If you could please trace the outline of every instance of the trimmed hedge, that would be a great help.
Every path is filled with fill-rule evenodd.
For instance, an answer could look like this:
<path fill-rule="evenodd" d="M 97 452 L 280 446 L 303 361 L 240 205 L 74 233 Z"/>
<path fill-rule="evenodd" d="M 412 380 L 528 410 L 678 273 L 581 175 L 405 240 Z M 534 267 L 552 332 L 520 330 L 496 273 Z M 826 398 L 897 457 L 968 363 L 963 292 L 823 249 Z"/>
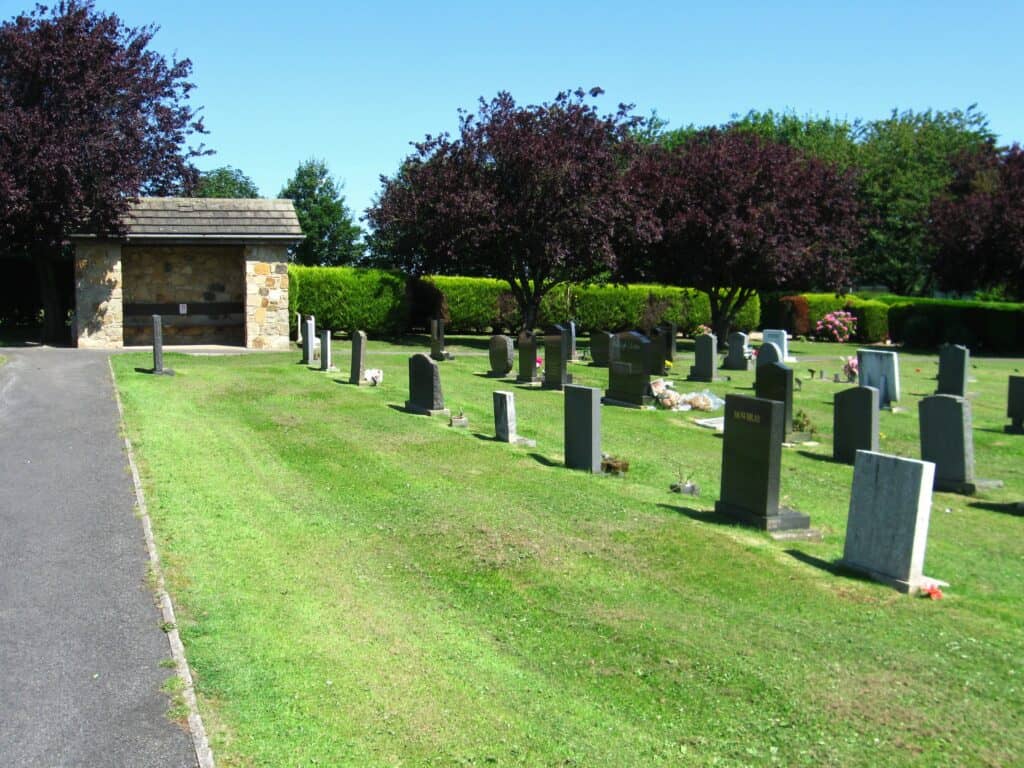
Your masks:
<path fill-rule="evenodd" d="M 889 322 L 888 318 L 889 306 L 877 300 L 864 300 L 851 294 L 844 296 L 822 293 L 803 294 L 808 303 L 810 330 L 812 334 L 818 321 L 831 312 L 839 310 L 848 310 L 857 317 L 857 340 L 866 343 L 875 343 L 883 341 L 889 337 Z"/>
<path fill-rule="evenodd" d="M 963 344 L 973 350 L 1000 353 L 1024 353 L 1024 304 L 930 299 L 911 299 L 892 305 L 889 310 L 889 325 L 892 339 L 914 348 L 931 348 L 943 343 Z"/>
<path fill-rule="evenodd" d="M 350 332 L 361 329 L 377 334 L 397 334 L 405 329 L 407 322 L 405 295 L 406 278 L 400 272 L 374 269 L 364 269 L 348 267 L 307 267 L 291 265 L 289 269 L 289 299 L 294 323 L 294 311 L 316 315 L 318 327 Z"/>
<path fill-rule="evenodd" d="M 449 333 L 483 333 L 500 330 L 512 331 L 519 327 L 519 313 L 506 281 L 486 278 L 435 276 L 419 280 L 406 278 L 397 272 L 347 267 L 304 267 L 292 265 L 289 270 L 291 322 L 294 327 L 294 311 L 316 314 L 319 326 L 346 331 L 361 329 L 373 334 L 393 334 L 411 327 L 421 328 L 441 305 Z M 642 284 L 634 285 L 559 285 L 542 299 L 537 325 L 542 327 L 574 318 L 583 333 L 595 330 L 626 330 L 642 326 L 644 320 L 676 323 L 682 333 L 691 335 L 699 325 L 710 325 L 710 304 L 706 293 L 689 288 Z M 760 301 L 755 295 L 741 311 L 733 325 L 745 331 L 759 327 Z M 436 288 L 444 298 L 440 301 L 429 288 Z"/>

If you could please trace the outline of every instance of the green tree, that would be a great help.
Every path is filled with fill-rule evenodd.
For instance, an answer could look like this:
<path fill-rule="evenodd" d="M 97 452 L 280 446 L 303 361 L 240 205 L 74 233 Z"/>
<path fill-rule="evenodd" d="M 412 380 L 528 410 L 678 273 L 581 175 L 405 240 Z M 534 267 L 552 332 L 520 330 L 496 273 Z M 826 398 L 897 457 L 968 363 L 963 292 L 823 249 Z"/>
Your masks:
<path fill-rule="evenodd" d="M 210 171 L 202 172 L 194 193 L 194 197 L 211 198 L 260 198 L 259 189 L 253 181 L 239 169 L 228 166 L 223 166 Z"/>
<path fill-rule="evenodd" d="M 300 164 L 294 175 L 281 190 L 279 198 L 292 199 L 305 239 L 297 246 L 293 247 L 289 254 L 292 261 L 298 264 L 332 266 L 352 264 L 362 259 L 364 246 L 361 240 L 362 230 L 354 221 L 338 185 L 331 175 L 325 161 L 312 158 Z"/>
<path fill-rule="evenodd" d="M 981 151 L 994 141 L 985 116 L 972 105 L 965 110 L 892 113 L 888 118 L 867 123 L 859 128 L 857 165 L 860 173 L 860 196 L 869 215 L 865 237 L 854 256 L 856 271 L 862 283 L 882 284 L 901 294 L 925 293 L 933 287 L 930 266 L 934 260 L 935 243 L 928 236 L 928 215 L 933 203 L 954 180 L 957 158 L 968 152 Z"/>

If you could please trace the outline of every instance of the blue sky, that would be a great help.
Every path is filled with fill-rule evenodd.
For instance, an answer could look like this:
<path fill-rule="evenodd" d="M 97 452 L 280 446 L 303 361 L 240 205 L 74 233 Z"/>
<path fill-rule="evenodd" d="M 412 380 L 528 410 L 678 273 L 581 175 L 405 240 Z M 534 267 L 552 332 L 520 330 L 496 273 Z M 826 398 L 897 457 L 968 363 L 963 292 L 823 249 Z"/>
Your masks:
<path fill-rule="evenodd" d="M 868 119 L 886 116 L 892 109 L 952 109 L 977 103 L 1003 142 L 1024 141 L 1024 102 L 1022 95 L 1024 2 L 697 2 L 641 3 L 564 1 L 493 4 L 461 2 L 328 3 L 299 0 L 283 3 L 181 0 L 166 4 L 134 0 L 96 0 L 99 8 L 117 13 L 127 24 L 159 24 L 154 49 L 193 60 L 194 103 L 202 106 L 209 134 L 203 141 L 218 153 L 200 162 L 203 169 L 232 164 L 254 179 L 264 196 L 276 196 L 302 159 L 321 156 L 344 186 L 348 203 L 358 217 L 379 189 L 379 175 L 392 174 L 410 150 L 409 142 L 456 127 L 458 109 L 507 89 L 522 104 L 550 100 L 559 90 L 599 85 L 607 91 L 597 104 L 609 112 L 620 102 L 634 103 L 641 114 L 654 109 L 673 125 L 719 123 L 753 108 Z M 0 0 L 6 19 L 30 5 Z"/>

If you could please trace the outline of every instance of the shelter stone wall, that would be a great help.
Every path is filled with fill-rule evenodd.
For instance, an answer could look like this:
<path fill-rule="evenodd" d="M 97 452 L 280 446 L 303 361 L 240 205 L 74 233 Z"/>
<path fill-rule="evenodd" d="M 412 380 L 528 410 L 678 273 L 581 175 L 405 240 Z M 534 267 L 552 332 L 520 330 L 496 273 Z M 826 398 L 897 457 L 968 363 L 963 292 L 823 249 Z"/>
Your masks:
<path fill-rule="evenodd" d="M 76 311 L 75 320 L 78 346 L 85 348 L 116 348 L 123 346 L 123 305 L 122 248 L 118 242 L 78 242 L 74 261 L 75 271 Z"/>
<path fill-rule="evenodd" d="M 245 281 L 246 285 L 245 312 L 246 346 L 253 349 L 288 350 L 290 346 L 289 339 L 289 290 L 287 264 L 287 248 L 283 245 L 251 245 L 245 247 Z"/>

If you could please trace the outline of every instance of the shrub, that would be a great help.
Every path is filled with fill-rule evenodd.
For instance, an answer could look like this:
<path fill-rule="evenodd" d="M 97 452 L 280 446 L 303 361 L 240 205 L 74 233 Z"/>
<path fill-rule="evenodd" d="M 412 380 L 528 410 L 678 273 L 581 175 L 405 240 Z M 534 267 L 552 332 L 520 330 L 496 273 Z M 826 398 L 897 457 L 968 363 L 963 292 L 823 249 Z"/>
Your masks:
<path fill-rule="evenodd" d="M 782 296 L 779 300 L 781 319 L 783 323 L 780 327 L 784 329 L 794 336 L 806 336 L 810 333 L 811 325 L 808 300 L 805 296 L 800 295 Z"/>
<path fill-rule="evenodd" d="M 943 342 L 967 344 L 977 350 L 993 353 L 1024 353 L 1024 304 L 1014 304 L 934 299 L 905 299 L 902 303 L 891 305 L 889 312 L 889 323 L 893 339 L 912 347 L 931 348 Z"/>
<path fill-rule="evenodd" d="M 341 331 L 363 330 L 375 334 L 395 334 L 401 332 L 407 325 L 407 303 L 405 299 L 405 277 L 394 271 L 345 267 L 304 267 L 293 265 L 289 269 L 289 287 L 297 282 L 300 287 L 297 304 L 290 296 L 291 309 L 316 316 L 318 327 Z"/>
<path fill-rule="evenodd" d="M 857 318 L 850 312 L 843 310 L 839 310 L 829 313 L 816 323 L 815 334 L 818 338 L 826 341 L 842 343 L 848 342 L 855 335 L 857 324 Z"/>

